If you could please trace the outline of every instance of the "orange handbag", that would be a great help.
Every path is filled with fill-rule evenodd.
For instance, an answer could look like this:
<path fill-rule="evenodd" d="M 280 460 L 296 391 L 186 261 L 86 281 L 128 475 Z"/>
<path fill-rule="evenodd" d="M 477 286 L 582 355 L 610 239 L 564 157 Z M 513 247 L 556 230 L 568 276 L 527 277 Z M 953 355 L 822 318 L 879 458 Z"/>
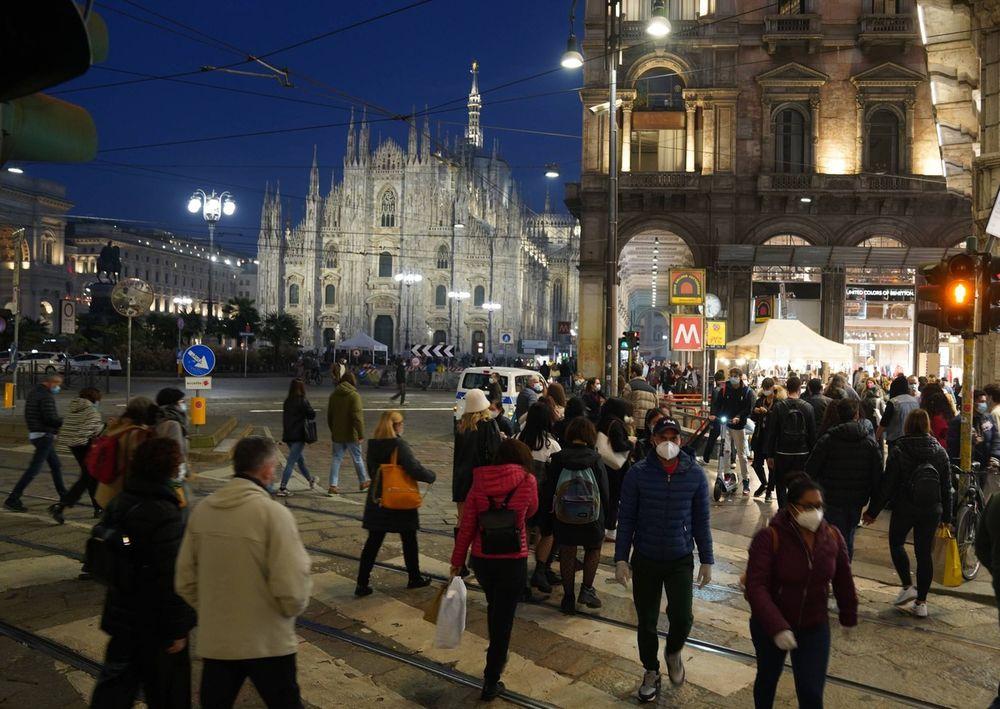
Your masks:
<path fill-rule="evenodd" d="M 379 466 L 377 484 L 380 490 L 380 496 L 377 502 L 383 508 L 397 510 L 408 510 L 420 508 L 422 498 L 417 483 L 412 477 L 407 474 L 402 466 L 398 465 L 398 449 L 393 451 L 390 461 Z"/>

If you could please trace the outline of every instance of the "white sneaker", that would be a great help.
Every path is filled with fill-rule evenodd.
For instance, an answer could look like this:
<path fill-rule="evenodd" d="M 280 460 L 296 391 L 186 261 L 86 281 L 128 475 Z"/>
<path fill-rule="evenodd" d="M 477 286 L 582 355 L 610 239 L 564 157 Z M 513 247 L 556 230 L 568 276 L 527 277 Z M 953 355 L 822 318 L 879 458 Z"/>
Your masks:
<path fill-rule="evenodd" d="M 917 592 L 914 586 L 903 587 L 894 602 L 894 605 L 899 606 L 906 604 L 917 597 Z"/>
<path fill-rule="evenodd" d="M 288 490 L 284 488 L 280 488 L 276 493 L 276 497 L 287 497 L 291 496 L 292 493 L 288 491 Z"/>
<path fill-rule="evenodd" d="M 669 679 L 673 685 L 678 686 L 684 683 L 686 674 L 683 662 L 681 651 L 668 655 L 664 649 L 664 655 L 666 662 Z"/>
<path fill-rule="evenodd" d="M 706 465 L 709 463 L 701 456 L 697 456 L 696 458 L 696 462 L 700 465 Z"/>
<path fill-rule="evenodd" d="M 828 598 L 828 611 L 839 615 L 839 607 L 836 598 L 832 596 Z"/>
<path fill-rule="evenodd" d="M 656 700 L 659 694 L 661 683 L 661 675 L 656 671 L 645 671 L 643 678 L 642 683 L 638 691 L 638 698 L 640 702 L 646 703 L 651 702 Z"/>
<path fill-rule="evenodd" d="M 613 542 L 616 541 L 616 528 L 611 530 L 606 530 L 605 537 L 605 541 L 609 541 Z"/>
<path fill-rule="evenodd" d="M 921 603 L 916 601 L 909 610 L 915 617 L 922 618 L 927 618 L 929 613 L 927 603 L 925 602 Z"/>

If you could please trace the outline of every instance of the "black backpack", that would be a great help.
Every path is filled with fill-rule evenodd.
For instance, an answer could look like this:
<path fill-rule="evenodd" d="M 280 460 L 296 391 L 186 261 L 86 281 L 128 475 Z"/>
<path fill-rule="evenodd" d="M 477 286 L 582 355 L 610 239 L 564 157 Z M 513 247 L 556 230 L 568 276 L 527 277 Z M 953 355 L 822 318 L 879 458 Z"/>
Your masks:
<path fill-rule="evenodd" d="M 909 487 L 911 502 L 917 510 L 929 512 L 933 510 L 942 503 L 939 472 L 932 463 L 926 461 L 919 463 L 909 477 Z"/>
<path fill-rule="evenodd" d="M 785 400 L 783 408 L 785 409 L 784 414 L 781 419 L 781 430 L 776 452 L 780 454 L 801 454 L 809 452 L 809 446 L 806 419 L 806 412 L 796 403 L 791 403 L 795 400 Z"/>
<path fill-rule="evenodd" d="M 501 506 L 495 506 L 492 498 L 488 498 L 490 506 L 488 510 L 478 514 L 478 524 L 480 529 L 481 549 L 484 554 L 493 555 L 513 554 L 518 553 L 522 550 L 522 531 L 517 525 L 517 511 L 508 509 L 509 502 L 520 485 L 513 488 L 505 497 Z"/>
<path fill-rule="evenodd" d="M 83 570 L 91 574 L 93 578 L 103 585 L 126 594 L 134 592 L 139 588 L 144 572 L 149 566 L 149 557 L 135 542 L 129 532 L 125 523 L 129 515 L 141 505 L 143 500 L 131 506 L 116 523 L 111 523 L 107 517 L 94 527 L 86 543 Z"/>

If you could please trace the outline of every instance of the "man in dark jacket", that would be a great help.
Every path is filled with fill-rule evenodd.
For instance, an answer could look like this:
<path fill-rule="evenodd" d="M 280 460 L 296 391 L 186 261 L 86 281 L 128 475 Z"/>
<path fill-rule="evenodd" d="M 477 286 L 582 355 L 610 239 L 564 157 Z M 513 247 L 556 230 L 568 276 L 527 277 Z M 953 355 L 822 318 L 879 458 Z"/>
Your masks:
<path fill-rule="evenodd" d="M 516 429 L 520 427 L 519 420 L 538 399 L 544 388 L 541 379 L 536 375 L 528 375 L 524 385 L 516 398 L 514 416 L 514 425 Z"/>
<path fill-rule="evenodd" d="M 721 430 L 721 425 L 717 418 L 718 414 L 719 395 L 726 377 L 723 370 L 719 370 L 715 372 L 713 379 L 713 388 L 709 394 L 710 400 L 710 418 L 709 431 L 705 443 L 701 459 L 696 461 L 700 464 L 706 465 L 710 462 L 715 449 L 715 446 Z"/>
<path fill-rule="evenodd" d="M 191 676 L 187 637 L 196 620 L 194 610 L 174 592 L 175 563 L 183 535 L 182 517 L 177 496 L 168 483 L 179 471 L 181 452 L 176 440 L 154 437 L 138 447 L 124 490 L 109 506 L 101 525 L 129 535 L 134 560 L 130 572 L 109 586 L 100 628 L 110 635 L 103 668 L 94 690 L 91 706 L 96 708 L 131 706 L 142 688 L 147 705 L 172 709 L 191 707 Z"/>
<path fill-rule="evenodd" d="M 879 445 L 869 436 L 866 428 L 859 419 L 859 409 L 856 400 L 842 399 L 832 403 L 836 410 L 838 423 L 830 427 L 818 440 L 805 465 L 805 471 L 814 480 L 822 485 L 825 492 L 826 520 L 839 529 L 845 540 L 849 556 L 853 558 L 854 537 L 863 509 L 878 492 L 883 470 L 882 453 Z"/>
<path fill-rule="evenodd" d="M 55 450 L 55 438 L 64 421 L 58 414 L 54 396 L 61 389 L 62 377 L 57 374 L 50 374 L 28 394 L 25 406 L 25 417 L 29 434 L 29 439 L 35 449 L 29 465 L 4 502 L 4 508 L 18 513 L 28 511 L 20 499 L 24 491 L 40 471 L 43 464 L 48 462 L 54 485 L 61 499 L 67 492 L 63 480 L 60 461 Z"/>
<path fill-rule="evenodd" d="M 801 397 L 802 401 L 807 403 L 813 408 L 815 428 L 819 432 L 827 407 L 830 403 L 831 399 L 822 393 L 823 388 L 822 379 L 813 377 L 807 382 L 807 394 Z"/>
<path fill-rule="evenodd" d="M 745 425 L 750 416 L 754 399 L 754 392 L 743 380 L 743 371 L 735 366 L 729 373 L 729 378 L 721 387 L 718 394 L 718 404 L 715 416 L 720 419 L 725 419 L 725 429 L 729 435 L 739 468 L 740 477 L 742 478 L 744 494 L 749 495 L 749 485 L 748 442 L 745 435 Z"/>
<path fill-rule="evenodd" d="M 705 473 L 690 456 L 680 450 L 680 425 L 672 419 L 663 418 L 654 425 L 651 440 L 654 450 L 627 472 L 622 486 L 615 551 L 616 579 L 625 586 L 634 574 L 633 597 L 636 605 L 639 653 L 645 671 L 639 693 L 640 702 L 654 701 L 660 692 L 657 625 L 662 592 L 666 589 L 669 630 L 665 652 L 669 678 L 674 685 L 683 684 L 685 675 L 681 652 L 693 623 L 692 600 L 693 549 L 697 542 L 700 565 L 697 578 L 700 588 L 711 581 L 711 567 L 714 562 L 709 514 L 709 492 Z"/>
<path fill-rule="evenodd" d="M 400 399 L 400 405 L 405 406 L 406 392 L 406 381 L 407 373 L 403 358 L 397 358 L 395 370 L 395 382 L 397 386 L 397 393 L 390 397 L 390 400 Z"/>
<path fill-rule="evenodd" d="M 1000 495 L 993 495 L 987 505 L 984 514 L 980 517 L 975 544 L 975 550 L 978 558 L 991 574 L 994 593 L 998 608 L 1000 608 Z M 989 709 L 1000 709 L 1000 688 L 998 694 Z"/>
<path fill-rule="evenodd" d="M 786 481 L 792 472 L 803 470 L 809 454 L 816 442 L 816 430 L 814 413 L 810 405 L 800 399 L 801 381 L 798 377 L 792 376 L 785 380 L 788 398 L 775 403 L 768 415 L 766 439 L 763 445 L 769 468 L 772 472 L 779 508 L 786 507 Z"/>

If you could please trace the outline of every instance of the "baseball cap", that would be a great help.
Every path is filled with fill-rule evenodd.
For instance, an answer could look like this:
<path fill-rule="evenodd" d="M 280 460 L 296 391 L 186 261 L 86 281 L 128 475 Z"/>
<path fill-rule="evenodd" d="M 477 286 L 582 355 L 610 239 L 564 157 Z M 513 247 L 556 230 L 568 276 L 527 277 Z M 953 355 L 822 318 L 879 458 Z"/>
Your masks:
<path fill-rule="evenodd" d="M 653 435 L 658 435 L 668 430 L 673 430 L 678 433 L 681 433 L 681 427 L 673 418 L 660 418 L 654 425 L 653 430 Z"/>

